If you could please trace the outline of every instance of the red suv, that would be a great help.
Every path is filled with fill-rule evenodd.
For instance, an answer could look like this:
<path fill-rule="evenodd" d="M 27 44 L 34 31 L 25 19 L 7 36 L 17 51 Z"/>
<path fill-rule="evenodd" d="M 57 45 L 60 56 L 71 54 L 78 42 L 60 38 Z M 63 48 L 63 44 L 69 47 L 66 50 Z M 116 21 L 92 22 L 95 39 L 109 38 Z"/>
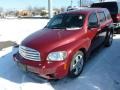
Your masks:
<path fill-rule="evenodd" d="M 22 68 L 23 70 L 37 74 L 37 75 L 47 79 L 60 79 L 68 75 L 71 77 L 76 77 L 82 72 L 86 59 L 90 53 L 92 51 L 98 47 L 99 46 L 103 44 L 106 46 L 110 46 L 112 44 L 113 36 L 112 20 L 107 9 L 101 8 L 89 8 L 87 9 L 83 9 L 67 12 L 54 16 L 46 26 L 44 29 L 36 32 L 31 35 L 24 40 L 19 47 L 19 51 L 15 54 L 13 56 L 16 63 L 17 61 L 18 66 Z"/>

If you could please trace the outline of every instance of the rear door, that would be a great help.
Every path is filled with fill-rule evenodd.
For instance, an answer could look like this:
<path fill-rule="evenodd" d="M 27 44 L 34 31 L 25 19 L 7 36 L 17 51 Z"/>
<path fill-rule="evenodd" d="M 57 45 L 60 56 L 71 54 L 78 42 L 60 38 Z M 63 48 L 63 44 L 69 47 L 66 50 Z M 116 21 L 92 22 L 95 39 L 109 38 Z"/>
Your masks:
<path fill-rule="evenodd" d="M 107 30 L 108 26 L 106 26 L 110 24 L 108 22 L 107 24 L 107 19 L 105 15 L 104 11 L 99 11 L 101 12 L 97 12 L 97 14 L 99 18 L 98 21 L 99 19 L 99 26 L 100 24 L 98 32 L 98 38 L 97 42 L 99 45 L 103 43 L 105 41 L 106 33 L 107 35 Z"/>

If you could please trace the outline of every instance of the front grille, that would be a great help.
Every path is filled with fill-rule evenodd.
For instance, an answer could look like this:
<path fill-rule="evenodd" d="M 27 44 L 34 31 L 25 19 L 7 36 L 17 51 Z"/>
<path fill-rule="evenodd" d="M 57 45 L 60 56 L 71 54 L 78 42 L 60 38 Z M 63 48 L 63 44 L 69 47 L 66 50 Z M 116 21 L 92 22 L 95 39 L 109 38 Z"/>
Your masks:
<path fill-rule="evenodd" d="M 23 46 L 19 46 L 19 54 L 24 58 L 28 60 L 36 61 L 40 61 L 40 53 L 36 50 Z"/>

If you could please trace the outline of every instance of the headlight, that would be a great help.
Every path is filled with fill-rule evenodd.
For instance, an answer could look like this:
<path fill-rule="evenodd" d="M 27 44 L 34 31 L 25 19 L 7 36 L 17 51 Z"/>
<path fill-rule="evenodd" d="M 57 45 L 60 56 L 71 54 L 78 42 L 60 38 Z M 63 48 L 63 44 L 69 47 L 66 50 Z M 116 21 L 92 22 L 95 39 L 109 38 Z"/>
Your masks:
<path fill-rule="evenodd" d="M 54 61 L 63 61 L 67 56 L 67 52 L 63 51 L 59 51 L 57 52 L 52 52 L 48 55 L 47 60 Z"/>

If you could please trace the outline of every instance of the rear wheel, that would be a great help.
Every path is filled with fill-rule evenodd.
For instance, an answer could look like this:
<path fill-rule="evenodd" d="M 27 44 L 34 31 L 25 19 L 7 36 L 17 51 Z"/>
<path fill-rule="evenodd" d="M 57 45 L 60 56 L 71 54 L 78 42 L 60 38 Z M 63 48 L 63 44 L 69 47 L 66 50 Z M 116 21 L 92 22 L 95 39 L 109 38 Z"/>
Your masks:
<path fill-rule="evenodd" d="M 113 33 L 111 32 L 109 32 L 107 37 L 105 41 L 106 41 L 105 44 L 106 47 L 108 47 L 112 45 L 113 39 Z"/>
<path fill-rule="evenodd" d="M 74 78 L 75 77 L 79 76 L 83 69 L 84 65 L 84 53 L 82 51 L 78 51 L 73 57 L 73 58 L 70 65 L 70 69 L 69 72 L 70 70 L 70 75 L 69 76 Z"/>

